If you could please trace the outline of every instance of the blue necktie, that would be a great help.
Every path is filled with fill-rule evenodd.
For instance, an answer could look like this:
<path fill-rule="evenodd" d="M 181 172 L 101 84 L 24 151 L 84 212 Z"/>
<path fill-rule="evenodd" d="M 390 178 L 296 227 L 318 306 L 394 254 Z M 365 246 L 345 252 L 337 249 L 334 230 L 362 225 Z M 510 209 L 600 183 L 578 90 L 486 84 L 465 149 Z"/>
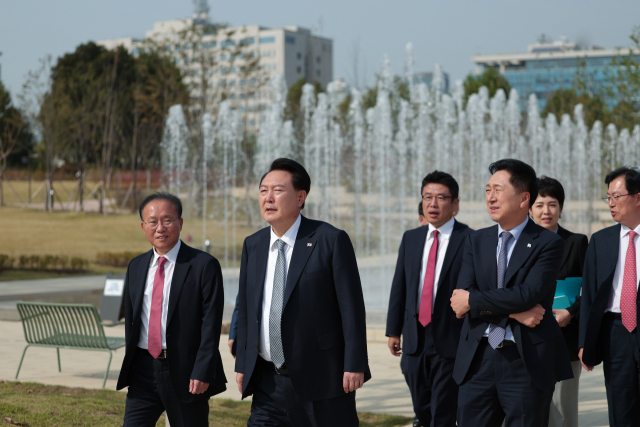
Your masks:
<path fill-rule="evenodd" d="M 507 231 L 503 231 L 500 235 L 501 241 L 500 249 L 498 259 L 498 268 L 497 275 L 498 289 L 502 289 L 504 285 L 505 276 L 508 264 L 508 244 L 513 237 L 512 234 Z M 493 349 L 496 349 L 505 338 L 506 330 L 503 328 L 491 323 L 488 338 L 489 343 Z"/>
<path fill-rule="evenodd" d="M 277 368 L 282 367 L 285 362 L 282 345 L 281 328 L 281 320 L 283 308 L 283 302 L 286 279 L 286 262 L 285 247 L 286 243 L 282 240 L 278 239 L 276 242 L 278 246 L 278 254 L 276 262 L 273 284 L 271 304 L 269 318 L 269 330 L 270 350 L 271 360 Z"/>

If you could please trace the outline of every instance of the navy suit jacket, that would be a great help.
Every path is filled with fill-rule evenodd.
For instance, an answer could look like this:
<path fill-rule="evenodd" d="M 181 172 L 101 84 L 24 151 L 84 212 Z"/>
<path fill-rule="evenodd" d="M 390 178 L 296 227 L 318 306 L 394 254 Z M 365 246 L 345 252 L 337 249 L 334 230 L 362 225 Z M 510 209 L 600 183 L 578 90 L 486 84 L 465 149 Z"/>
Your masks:
<path fill-rule="evenodd" d="M 603 318 L 612 289 L 614 275 L 619 253 L 621 225 L 617 224 L 593 234 L 587 249 L 586 259 L 584 267 L 581 303 L 579 348 L 583 348 L 583 362 L 588 365 L 595 366 L 601 363 L 603 359 L 604 345 L 601 327 Z M 640 334 L 636 334 L 640 344 Z"/>
<path fill-rule="evenodd" d="M 302 216 L 286 279 L 283 311 L 281 321 L 281 334 L 286 365 L 292 385 L 303 401 L 323 400 L 344 395 L 343 384 L 343 372 L 365 372 L 365 381 L 371 378 L 368 364 L 364 299 L 354 250 L 347 233 L 323 222 L 308 219 Z M 239 282 L 236 371 L 244 374 L 242 398 L 252 395 L 252 378 L 256 365 L 261 329 L 263 296 L 269 249 L 271 228 L 267 227 L 246 238 L 243 247 Z"/>
<path fill-rule="evenodd" d="M 219 348 L 224 301 L 223 279 L 219 262 L 212 256 L 204 252 L 190 247 L 182 241 L 172 278 L 167 317 L 166 332 L 167 359 L 172 383 L 176 394 L 181 402 L 191 402 L 198 399 L 210 397 L 226 390 L 226 378 L 224 374 Z M 130 385 L 130 369 L 140 337 L 143 298 L 149 267 L 153 254 L 152 250 L 135 258 L 130 262 L 125 279 L 125 325 L 126 351 L 117 385 L 118 390 Z M 192 378 L 209 384 L 207 391 L 199 395 L 189 394 L 189 383 Z"/>
<path fill-rule="evenodd" d="M 403 336 L 403 353 L 410 355 L 418 354 L 424 349 L 418 348 L 417 305 L 421 270 L 425 244 L 429 229 L 428 225 L 414 229 L 406 231 L 400 245 L 397 263 L 391 289 L 387 321 L 386 335 Z M 442 358 L 455 358 L 463 320 L 457 318 L 450 305 L 450 298 L 456 287 L 462 261 L 463 243 L 466 237 L 474 231 L 462 223 L 455 221 L 452 233 L 447 247 L 439 277 L 435 302 L 432 315 L 432 319 L 435 349 Z"/>
<path fill-rule="evenodd" d="M 557 381 L 573 378 L 568 352 L 559 326 L 552 313 L 556 282 L 565 243 L 561 237 L 529 220 L 516 243 L 509 261 L 505 277 L 505 288 L 497 290 L 497 263 L 498 225 L 483 229 L 470 235 L 465 244 L 462 267 L 458 280 L 458 289 L 464 289 L 470 292 L 469 299 L 470 310 L 464 318 L 453 376 L 458 385 L 465 380 L 476 351 L 485 331 L 491 323 L 505 328 L 510 324 L 517 347 L 533 383 L 541 390 L 546 390 L 554 386 Z M 532 329 L 514 320 L 509 318 L 509 314 L 525 312 L 539 304 L 546 310 L 541 323 Z"/>

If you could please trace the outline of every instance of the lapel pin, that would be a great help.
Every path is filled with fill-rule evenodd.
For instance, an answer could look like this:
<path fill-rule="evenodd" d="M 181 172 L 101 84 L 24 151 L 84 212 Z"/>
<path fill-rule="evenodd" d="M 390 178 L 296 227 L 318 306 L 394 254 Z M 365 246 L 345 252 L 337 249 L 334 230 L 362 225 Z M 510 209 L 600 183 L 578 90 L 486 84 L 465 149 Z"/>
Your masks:
<path fill-rule="evenodd" d="M 527 246 L 529 249 L 531 246 L 530 242 Z"/>
<path fill-rule="evenodd" d="M 307 243 L 307 247 L 311 247 L 312 245 L 312 243 Z"/>

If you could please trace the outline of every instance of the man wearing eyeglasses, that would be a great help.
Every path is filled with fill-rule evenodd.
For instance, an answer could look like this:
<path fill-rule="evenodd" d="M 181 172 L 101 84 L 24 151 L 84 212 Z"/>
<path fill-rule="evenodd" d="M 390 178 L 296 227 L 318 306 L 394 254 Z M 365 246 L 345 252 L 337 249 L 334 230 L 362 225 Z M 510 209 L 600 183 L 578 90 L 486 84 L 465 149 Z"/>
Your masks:
<path fill-rule="evenodd" d="M 580 319 L 579 354 L 583 367 L 588 371 L 603 361 L 609 413 L 610 426 L 640 426 L 640 340 L 637 329 L 638 319 L 638 267 L 640 263 L 640 252 L 638 248 L 640 229 L 640 173 L 635 169 L 622 167 L 608 174 L 604 182 L 608 185 L 607 196 L 602 199 L 608 204 L 612 218 L 617 224 L 593 234 L 587 250 L 583 279 Z"/>
<path fill-rule="evenodd" d="M 152 247 L 150 251 L 133 259 L 129 264 L 125 281 L 125 320 L 126 352 L 118 380 L 117 389 L 128 388 L 124 420 L 124 427 L 154 426 L 164 410 L 172 427 L 187 426 L 208 426 L 209 398 L 226 390 L 226 380 L 218 348 L 221 330 L 224 299 L 222 276 L 219 262 L 207 253 L 189 247 L 180 240 L 182 206 L 179 198 L 167 193 L 157 193 L 145 198 L 140 207 L 141 227 Z"/>
<path fill-rule="evenodd" d="M 451 310 L 449 301 L 455 288 L 462 261 L 463 241 L 473 230 L 453 218 L 459 210 L 458 183 L 449 173 L 435 171 L 428 174 L 422 182 L 422 212 L 429 225 L 407 231 L 404 235 L 400 246 L 396 269 L 392 285 L 388 313 L 386 334 L 389 338 L 388 345 L 392 355 L 401 358 L 401 368 L 411 393 L 416 419 L 413 426 L 455 426 L 458 388 L 452 377 L 454 363 L 463 321 Z M 401 346 L 401 336 L 405 338 Z"/>

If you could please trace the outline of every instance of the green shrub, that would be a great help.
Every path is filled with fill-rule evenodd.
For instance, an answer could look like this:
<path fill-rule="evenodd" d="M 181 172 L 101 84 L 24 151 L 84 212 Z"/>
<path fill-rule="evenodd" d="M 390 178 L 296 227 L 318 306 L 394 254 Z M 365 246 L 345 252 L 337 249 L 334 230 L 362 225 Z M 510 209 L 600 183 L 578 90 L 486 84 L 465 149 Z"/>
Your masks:
<path fill-rule="evenodd" d="M 81 271 L 86 270 L 89 264 L 88 260 L 85 259 L 80 257 L 72 257 L 70 261 L 71 270 L 74 271 Z"/>
<path fill-rule="evenodd" d="M 11 268 L 12 267 L 14 262 L 14 258 L 8 255 L 4 254 L 0 254 L 0 271 Z"/>
<path fill-rule="evenodd" d="M 99 265 L 115 267 L 127 267 L 131 259 L 141 254 L 134 252 L 125 251 L 123 252 L 102 252 L 97 254 L 96 259 L 96 263 Z"/>

